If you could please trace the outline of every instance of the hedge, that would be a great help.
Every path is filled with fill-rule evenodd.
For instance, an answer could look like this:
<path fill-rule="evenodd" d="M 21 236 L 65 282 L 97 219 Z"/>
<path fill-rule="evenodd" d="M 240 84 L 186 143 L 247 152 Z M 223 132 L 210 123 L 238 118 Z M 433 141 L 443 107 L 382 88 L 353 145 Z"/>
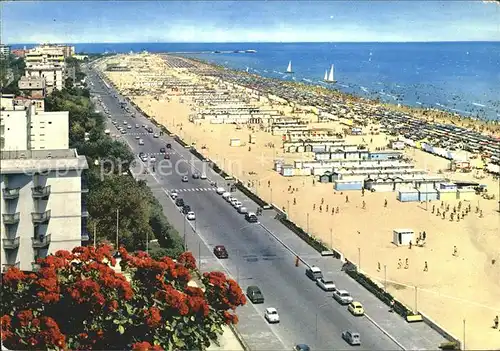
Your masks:
<path fill-rule="evenodd" d="M 390 307 L 390 302 L 394 300 L 394 306 L 393 310 L 404 318 L 408 316 L 414 315 L 413 311 L 409 310 L 406 306 L 400 303 L 400 302 L 393 298 L 393 296 L 385 291 L 381 288 L 369 278 L 363 274 L 357 271 L 356 265 L 353 269 L 345 269 L 346 274 L 347 274 L 359 283 L 380 300 Z"/>
<path fill-rule="evenodd" d="M 269 206 L 268 205 L 268 203 L 266 202 L 257 195 L 252 192 L 247 188 L 240 182 L 237 182 L 235 185 L 239 190 L 261 207 Z"/>
<path fill-rule="evenodd" d="M 439 348 L 442 350 L 460 350 L 460 348 L 457 342 L 450 341 L 448 342 L 444 342 L 439 345 Z"/>
<path fill-rule="evenodd" d="M 187 145 L 179 136 L 175 136 L 174 138 L 178 143 L 184 147 L 188 146 Z"/>
<path fill-rule="evenodd" d="M 205 157 L 194 148 L 191 148 L 190 151 L 193 155 L 199 159 L 199 160 L 204 161 L 206 160 Z"/>
<path fill-rule="evenodd" d="M 296 234 L 303 240 L 312 247 L 319 252 L 328 251 L 329 249 L 321 242 L 307 233 L 301 228 L 297 226 L 297 225 L 286 218 L 282 216 L 278 218 L 281 223 Z"/>
<path fill-rule="evenodd" d="M 211 168 L 218 174 L 225 178 L 230 176 L 225 172 L 213 162 L 211 164 Z"/>

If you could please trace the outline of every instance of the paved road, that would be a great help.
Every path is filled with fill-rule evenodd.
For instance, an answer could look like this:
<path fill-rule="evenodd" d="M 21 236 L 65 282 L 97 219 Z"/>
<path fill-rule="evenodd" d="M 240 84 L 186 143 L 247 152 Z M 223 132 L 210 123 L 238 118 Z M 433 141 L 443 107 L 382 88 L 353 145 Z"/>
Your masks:
<path fill-rule="evenodd" d="M 323 292 L 304 275 L 305 266 L 295 267 L 293 254 L 271 235 L 264 226 L 288 245 L 308 263 L 320 266 L 327 275 L 335 280 L 337 285 L 352 292 L 356 299 L 364 303 L 367 313 L 387 330 L 394 330 L 396 338 L 407 349 L 434 349 L 443 339 L 422 324 L 410 326 L 396 315 L 388 313 L 387 307 L 341 272 L 339 262 L 331 258 L 323 258 L 274 219 L 274 211 L 265 211 L 260 224 L 250 224 L 217 194 L 208 181 L 189 178 L 187 183 L 182 182 L 180 175 L 161 175 L 157 164 L 156 174 L 143 176 L 160 200 L 169 218 L 183 235 L 184 229 L 188 247 L 201 261 L 202 270 L 225 270 L 237 280 L 244 290 L 249 285 L 258 285 L 263 291 L 266 301 L 264 305 L 247 305 L 239 310 L 240 318 L 238 328 L 253 350 L 274 349 L 290 349 L 296 343 L 306 343 L 317 350 L 345 349 L 349 346 L 339 337 L 342 331 L 348 329 L 360 332 L 362 339 L 361 349 L 378 350 L 400 349 L 397 345 L 366 318 L 355 318 L 333 300 L 330 293 Z M 112 96 L 103 93 L 102 98 L 115 120 L 126 120 L 133 125 L 139 124 L 141 128 L 129 130 L 130 134 L 121 136 L 137 155 L 140 151 L 155 155 L 168 142 L 172 143 L 171 161 L 178 165 L 178 172 L 192 174 L 193 170 L 192 163 L 200 170 L 204 163 L 194 158 L 188 151 L 168 137 L 154 138 L 143 129 L 142 124 L 152 125 L 149 121 L 137 113 L 137 118 L 127 117 Z M 186 222 L 164 192 L 176 189 L 197 214 L 196 221 L 185 226 Z M 269 327 L 262 317 L 265 307 L 274 306 L 280 311 L 281 323 Z M 219 261 L 211 254 L 212 247 L 219 244 L 225 245 L 229 252 L 230 259 Z M 256 208 L 256 204 L 237 191 L 236 196 L 251 210 Z M 207 175 L 221 184 L 223 180 L 206 169 Z M 139 146 L 134 134 L 139 134 L 145 145 Z M 105 87 L 97 87 L 101 92 Z M 190 164 L 180 161 L 186 159 Z M 158 161 L 163 156 L 157 155 Z M 141 165 L 139 159 L 137 168 Z"/>

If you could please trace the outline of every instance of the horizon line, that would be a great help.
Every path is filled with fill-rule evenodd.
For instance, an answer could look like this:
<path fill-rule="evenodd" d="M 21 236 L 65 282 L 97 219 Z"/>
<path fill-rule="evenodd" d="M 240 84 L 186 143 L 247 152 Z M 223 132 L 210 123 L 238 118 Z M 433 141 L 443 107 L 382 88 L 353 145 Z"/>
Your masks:
<path fill-rule="evenodd" d="M 71 44 L 75 45 L 88 44 L 324 44 L 347 43 L 415 43 L 493 43 L 500 42 L 500 40 L 441 40 L 433 41 L 428 41 L 299 41 L 295 42 L 289 41 L 262 41 L 258 42 L 250 41 L 215 41 L 211 42 L 205 41 L 200 42 L 176 41 L 145 41 L 117 42 L 113 41 L 105 42 L 44 42 L 8 43 L 2 43 L 0 44 L 9 46 L 16 45 L 29 45 L 52 44 Z"/>

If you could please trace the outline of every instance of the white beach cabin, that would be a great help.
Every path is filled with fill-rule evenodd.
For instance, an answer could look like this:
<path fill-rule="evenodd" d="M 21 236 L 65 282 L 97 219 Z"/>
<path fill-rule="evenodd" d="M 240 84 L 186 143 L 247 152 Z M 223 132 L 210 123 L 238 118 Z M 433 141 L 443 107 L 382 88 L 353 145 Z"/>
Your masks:
<path fill-rule="evenodd" d="M 408 246 L 411 240 L 414 243 L 413 239 L 414 235 L 414 231 L 410 229 L 394 229 L 393 232 L 393 242 L 396 246 L 400 246 L 405 245 L 403 246 Z"/>

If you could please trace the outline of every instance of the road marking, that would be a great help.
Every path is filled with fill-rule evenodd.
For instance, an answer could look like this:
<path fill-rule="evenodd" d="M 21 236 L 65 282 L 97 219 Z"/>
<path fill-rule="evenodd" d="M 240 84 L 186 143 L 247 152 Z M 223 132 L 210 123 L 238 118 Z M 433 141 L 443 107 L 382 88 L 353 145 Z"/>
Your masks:
<path fill-rule="evenodd" d="M 201 191 L 214 191 L 217 189 L 211 188 L 182 188 L 180 189 L 170 189 L 167 191 L 172 192 L 184 192 Z"/>

